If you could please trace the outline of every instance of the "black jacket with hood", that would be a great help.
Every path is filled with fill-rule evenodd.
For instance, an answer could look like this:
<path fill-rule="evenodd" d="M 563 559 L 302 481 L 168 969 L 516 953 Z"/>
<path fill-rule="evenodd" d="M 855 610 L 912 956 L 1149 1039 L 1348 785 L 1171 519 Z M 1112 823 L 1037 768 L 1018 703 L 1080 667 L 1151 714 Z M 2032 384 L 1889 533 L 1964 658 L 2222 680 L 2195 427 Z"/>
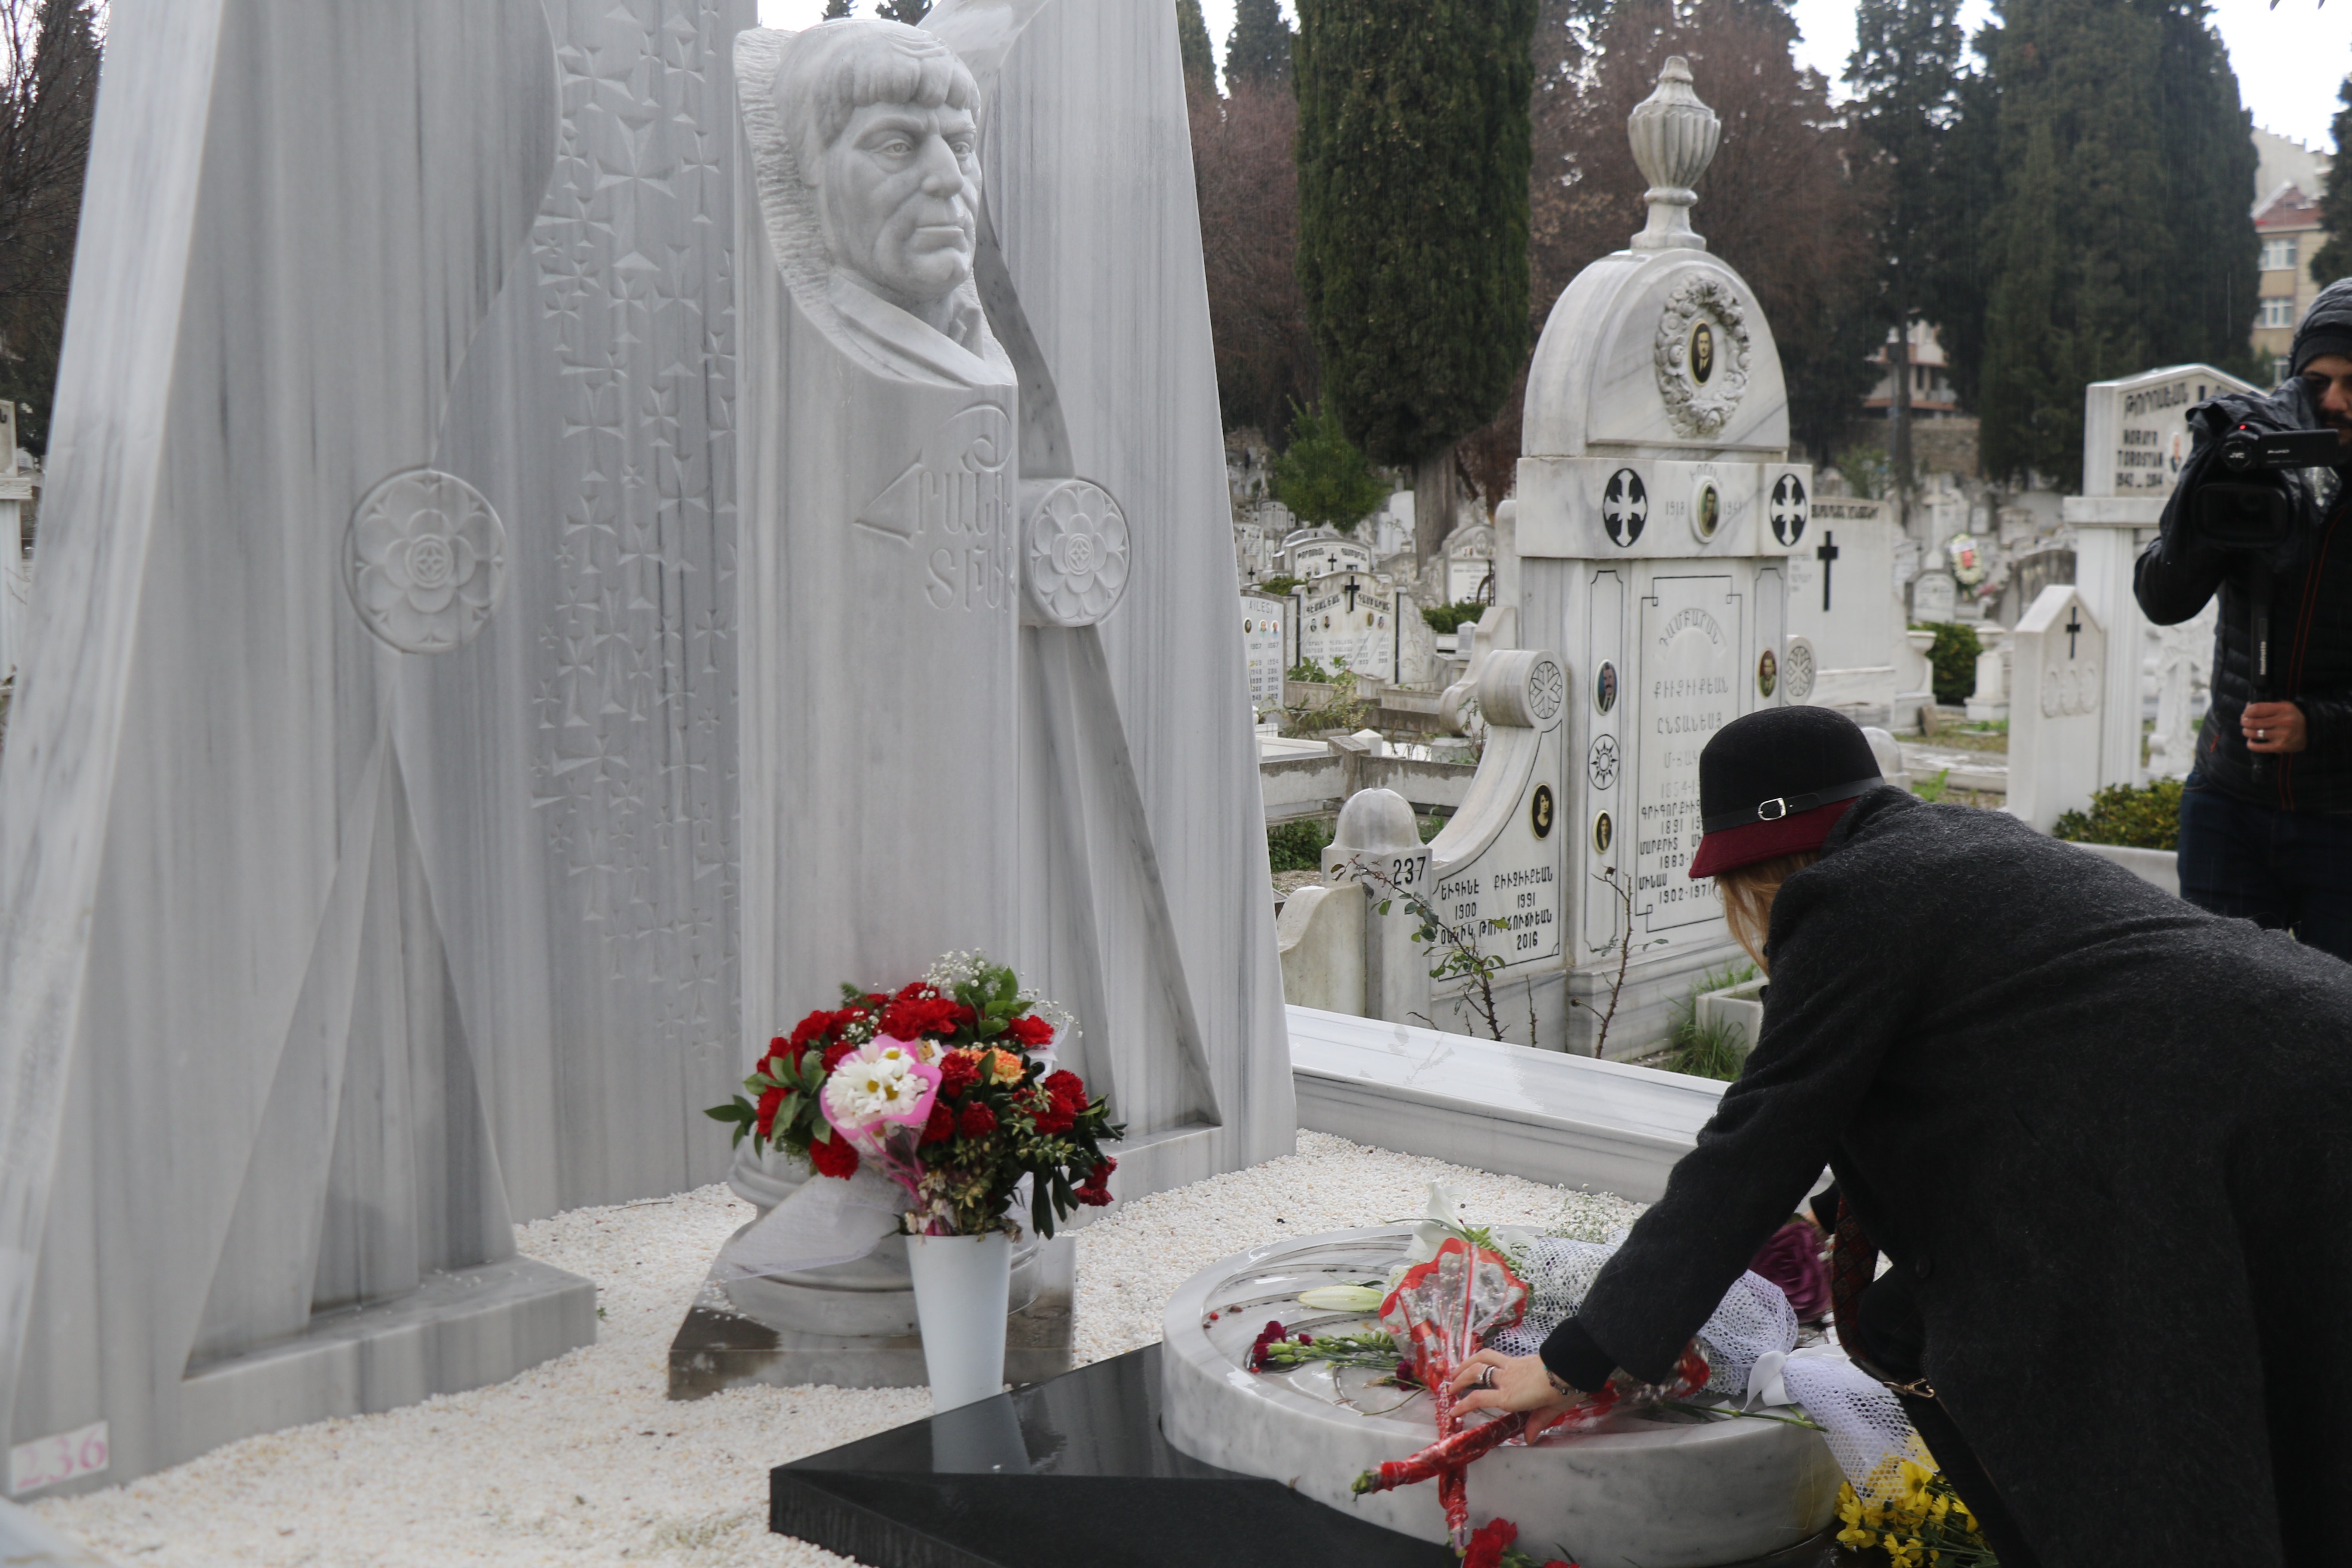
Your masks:
<path fill-rule="evenodd" d="M 2239 718 L 2252 697 L 2254 668 L 2252 557 L 2202 543 L 2192 526 L 2196 490 L 2215 470 L 2216 437 L 2243 422 L 2264 430 L 2313 427 L 2322 423 L 2315 401 L 2299 374 L 2309 360 L 2322 353 L 2352 352 L 2352 279 L 2333 283 L 2316 298 L 2297 331 L 2291 361 L 2297 377 L 2270 395 L 2228 395 L 2189 411 L 2197 443 L 2163 515 L 2159 537 L 2139 556 L 2135 574 L 2136 595 L 2143 612 L 2157 625 L 2174 625 L 2194 616 L 2218 591 L 2221 596 L 2210 709 L 2197 743 L 2195 769 L 2201 784 L 2264 805 L 2297 811 L 2352 811 L 2352 507 L 2343 468 L 2278 479 L 2297 500 L 2295 528 L 2271 561 L 2271 700 L 2294 701 L 2305 713 L 2309 742 L 2302 752 L 2275 756 L 2267 778 L 2257 780 Z"/>

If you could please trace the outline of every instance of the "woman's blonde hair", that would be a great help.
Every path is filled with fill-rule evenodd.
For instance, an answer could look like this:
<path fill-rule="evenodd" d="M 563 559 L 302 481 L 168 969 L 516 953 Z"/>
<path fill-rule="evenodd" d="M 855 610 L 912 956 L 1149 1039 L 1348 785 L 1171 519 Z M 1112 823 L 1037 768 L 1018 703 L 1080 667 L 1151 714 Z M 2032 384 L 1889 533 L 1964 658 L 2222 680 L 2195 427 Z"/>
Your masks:
<path fill-rule="evenodd" d="M 1817 849 L 1780 856 L 1717 874 L 1715 879 L 1731 933 L 1760 970 L 1769 974 L 1766 949 L 1772 904 L 1782 885 L 1791 877 L 1821 858 Z"/>

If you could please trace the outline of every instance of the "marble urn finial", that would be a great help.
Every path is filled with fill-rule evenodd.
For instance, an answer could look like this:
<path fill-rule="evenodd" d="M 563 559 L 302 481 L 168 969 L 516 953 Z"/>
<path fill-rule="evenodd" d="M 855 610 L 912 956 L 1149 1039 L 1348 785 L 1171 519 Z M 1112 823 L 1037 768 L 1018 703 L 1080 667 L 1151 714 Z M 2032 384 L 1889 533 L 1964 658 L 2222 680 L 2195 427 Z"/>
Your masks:
<path fill-rule="evenodd" d="M 1697 98 L 1685 58 L 1673 55 L 1664 61 L 1654 91 L 1629 114 L 1628 132 L 1635 162 L 1647 181 L 1648 225 L 1630 241 L 1633 250 L 1706 249 L 1706 240 L 1690 227 L 1689 210 L 1696 199 L 1695 185 L 1716 153 L 1722 129 L 1717 114 Z"/>

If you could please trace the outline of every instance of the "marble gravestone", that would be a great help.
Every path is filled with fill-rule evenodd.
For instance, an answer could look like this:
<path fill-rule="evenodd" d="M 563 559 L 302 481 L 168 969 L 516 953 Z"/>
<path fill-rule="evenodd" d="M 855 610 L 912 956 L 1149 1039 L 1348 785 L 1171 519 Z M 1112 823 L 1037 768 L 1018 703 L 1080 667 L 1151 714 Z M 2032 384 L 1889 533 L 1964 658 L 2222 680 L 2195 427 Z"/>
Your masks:
<path fill-rule="evenodd" d="M 1453 604 L 1470 602 L 1496 603 L 1496 531 L 1492 523 L 1481 523 L 1457 530 L 1445 542 L 1446 603 Z"/>
<path fill-rule="evenodd" d="M 726 1170 L 725 1142 L 699 1114 L 740 1076 L 736 974 L 730 37 L 752 19 L 750 0 L 422 0 L 398 6 L 285 7 L 223 1 L 121 10 L 108 37 L 50 454 L 40 583 L 0 781 L 0 1364 L 12 1444 L 102 1430 L 108 1469 L 44 1479 L 58 1490 L 131 1479 L 255 1431 L 394 1405 L 503 1378 L 595 1336 L 590 1284 L 514 1255 L 510 1221 L 704 1184 Z"/>
<path fill-rule="evenodd" d="M 2008 810 L 2046 834 L 2064 811 L 2086 809 L 2100 782 L 2098 742 L 2107 686 L 2105 667 L 2113 643 L 2079 590 L 2070 584 L 2046 586 L 2020 621 L 2011 641 Z"/>
<path fill-rule="evenodd" d="M 1957 618 L 1958 587 L 1950 571 L 1937 566 L 1922 572 L 1913 579 L 1910 587 L 1910 619 L 1915 623 L 1937 625 L 1952 623 Z"/>
<path fill-rule="evenodd" d="M 1328 574 L 1346 572 L 1370 573 L 1376 562 L 1371 546 L 1328 528 L 1293 531 L 1283 539 L 1280 552 L 1284 573 L 1303 584 Z"/>
<path fill-rule="evenodd" d="M 2062 501 L 2062 515 L 2075 541 L 2075 583 L 2104 629 L 2115 656 L 2106 661 L 2096 744 L 2098 782 L 2103 784 L 2142 783 L 2143 661 L 2159 649 L 2133 592 L 2133 568 L 2140 550 L 2154 539 L 2163 509 L 2190 448 L 2186 410 L 2210 396 L 2257 389 L 2210 366 L 2188 363 L 2085 386 L 2083 494 Z M 2210 644 L 2217 605 L 2210 604 L 2179 633 Z M 2157 764 L 2165 771 L 2185 773 L 2187 758 L 2172 758 Z"/>
<path fill-rule="evenodd" d="M 1318 577 L 1304 584 L 1294 596 L 1298 605 L 1297 658 L 1336 676 L 1343 668 L 1362 679 L 1392 682 L 1399 679 L 1399 623 L 1402 597 L 1387 578 L 1352 569 Z"/>
<path fill-rule="evenodd" d="M 25 548 L 25 508 L 37 490 L 38 478 L 21 468 L 16 442 L 16 405 L 11 400 L 0 399 L 0 678 L 14 672 L 19 662 L 29 610 L 31 563 Z"/>
<path fill-rule="evenodd" d="M 1283 707 L 1283 681 L 1291 662 L 1287 658 L 1288 636 L 1286 628 L 1288 601 L 1267 595 L 1244 591 L 1240 596 L 1242 626 L 1247 689 L 1253 710 L 1262 714 Z"/>
<path fill-rule="evenodd" d="M 1897 527 L 1885 501 L 1840 497 L 1814 497 L 1811 503 L 1811 535 L 1787 557 L 1789 635 L 1802 638 L 1813 668 L 1810 689 L 1800 691 L 1794 669 L 1783 672 L 1791 684 L 1788 700 L 1840 709 L 1863 724 L 1885 726 L 1893 712 L 1897 689 L 1895 647 L 1903 631 L 1901 603 L 1895 586 L 1893 548 Z M 1784 666 L 1795 658 L 1793 651 L 1783 651 Z"/>
<path fill-rule="evenodd" d="M 1788 403 L 1771 331 L 1748 286 L 1690 230 L 1691 189 L 1716 148 L 1719 122 L 1693 92 L 1685 62 L 1674 57 L 1628 122 L 1638 163 L 1650 180 L 1648 226 L 1627 248 L 1588 266 L 1557 301 L 1531 362 L 1517 478 L 1522 644 L 1557 649 L 1566 678 L 1564 769 L 1557 792 L 1570 1008 L 1555 1026 L 1569 1049 L 1591 1055 L 1614 995 L 1608 1054 L 1646 1050 L 1663 1033 L 1670 1009 L 1700 975 L 1737 958 L 1711 885 L 1685 875 L 1699 835 L 1696 757 L 1711 733 L 1742 713 L 1780 701 L 1789 555 L 1812 549 L 1810 468 L 1788 461 Z"/>

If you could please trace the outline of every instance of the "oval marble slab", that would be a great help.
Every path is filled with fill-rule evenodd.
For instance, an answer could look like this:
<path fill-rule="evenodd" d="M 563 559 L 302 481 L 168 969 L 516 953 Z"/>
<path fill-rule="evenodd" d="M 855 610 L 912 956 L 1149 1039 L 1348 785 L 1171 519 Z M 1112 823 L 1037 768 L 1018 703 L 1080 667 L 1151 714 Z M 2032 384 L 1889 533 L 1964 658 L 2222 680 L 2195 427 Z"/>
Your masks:
<path fill-rule="evenodd" d="M 1411 1226 L 1400 1225 L 1287 1238 L 1228 1257 L 1185 1281 L 1163 1316 L 1162 1426 L 1169 1441 L 1186 1454 L 1232 1470 L 1278 1479 L 1323 1503 L 1428 1541 L 1444 1539 L 1444 1518 L 1431 1483 L 1358 1499 L 1348 1490 L 1355 1475 L 1385 1460 L 1402 1458 L 1434 1439 L 1429 1399 L 1375 1383 L 1368 1373 L 1318 1364 L 1286 1373 L 1251 1373 L 1244 1363 L 1258 1331 L 1276 1320 L 1291 1333 L 1346 1333 L 1375 1326 L 1371 1315 L 1313 1310 L 1298 1302 L 1301 1290 L 1381 1280 L 1410 1244 Z M 1831 1522 L 1842 1477 L 1818 1433 L 1781 1422 L 1742 1418 L 1670 1420 L 1627 1416 L 1594 1431 L 1530 1447 L 1502 1447 L 1470 1467 L 1468 1494 L 1474 1524 L 1500 1515 L 1515 1521 L 1525 1550 L 1570 1557 L 1588 1568 L 1706 1568 L 1749 1560 L 1805 1542 Z"/>

